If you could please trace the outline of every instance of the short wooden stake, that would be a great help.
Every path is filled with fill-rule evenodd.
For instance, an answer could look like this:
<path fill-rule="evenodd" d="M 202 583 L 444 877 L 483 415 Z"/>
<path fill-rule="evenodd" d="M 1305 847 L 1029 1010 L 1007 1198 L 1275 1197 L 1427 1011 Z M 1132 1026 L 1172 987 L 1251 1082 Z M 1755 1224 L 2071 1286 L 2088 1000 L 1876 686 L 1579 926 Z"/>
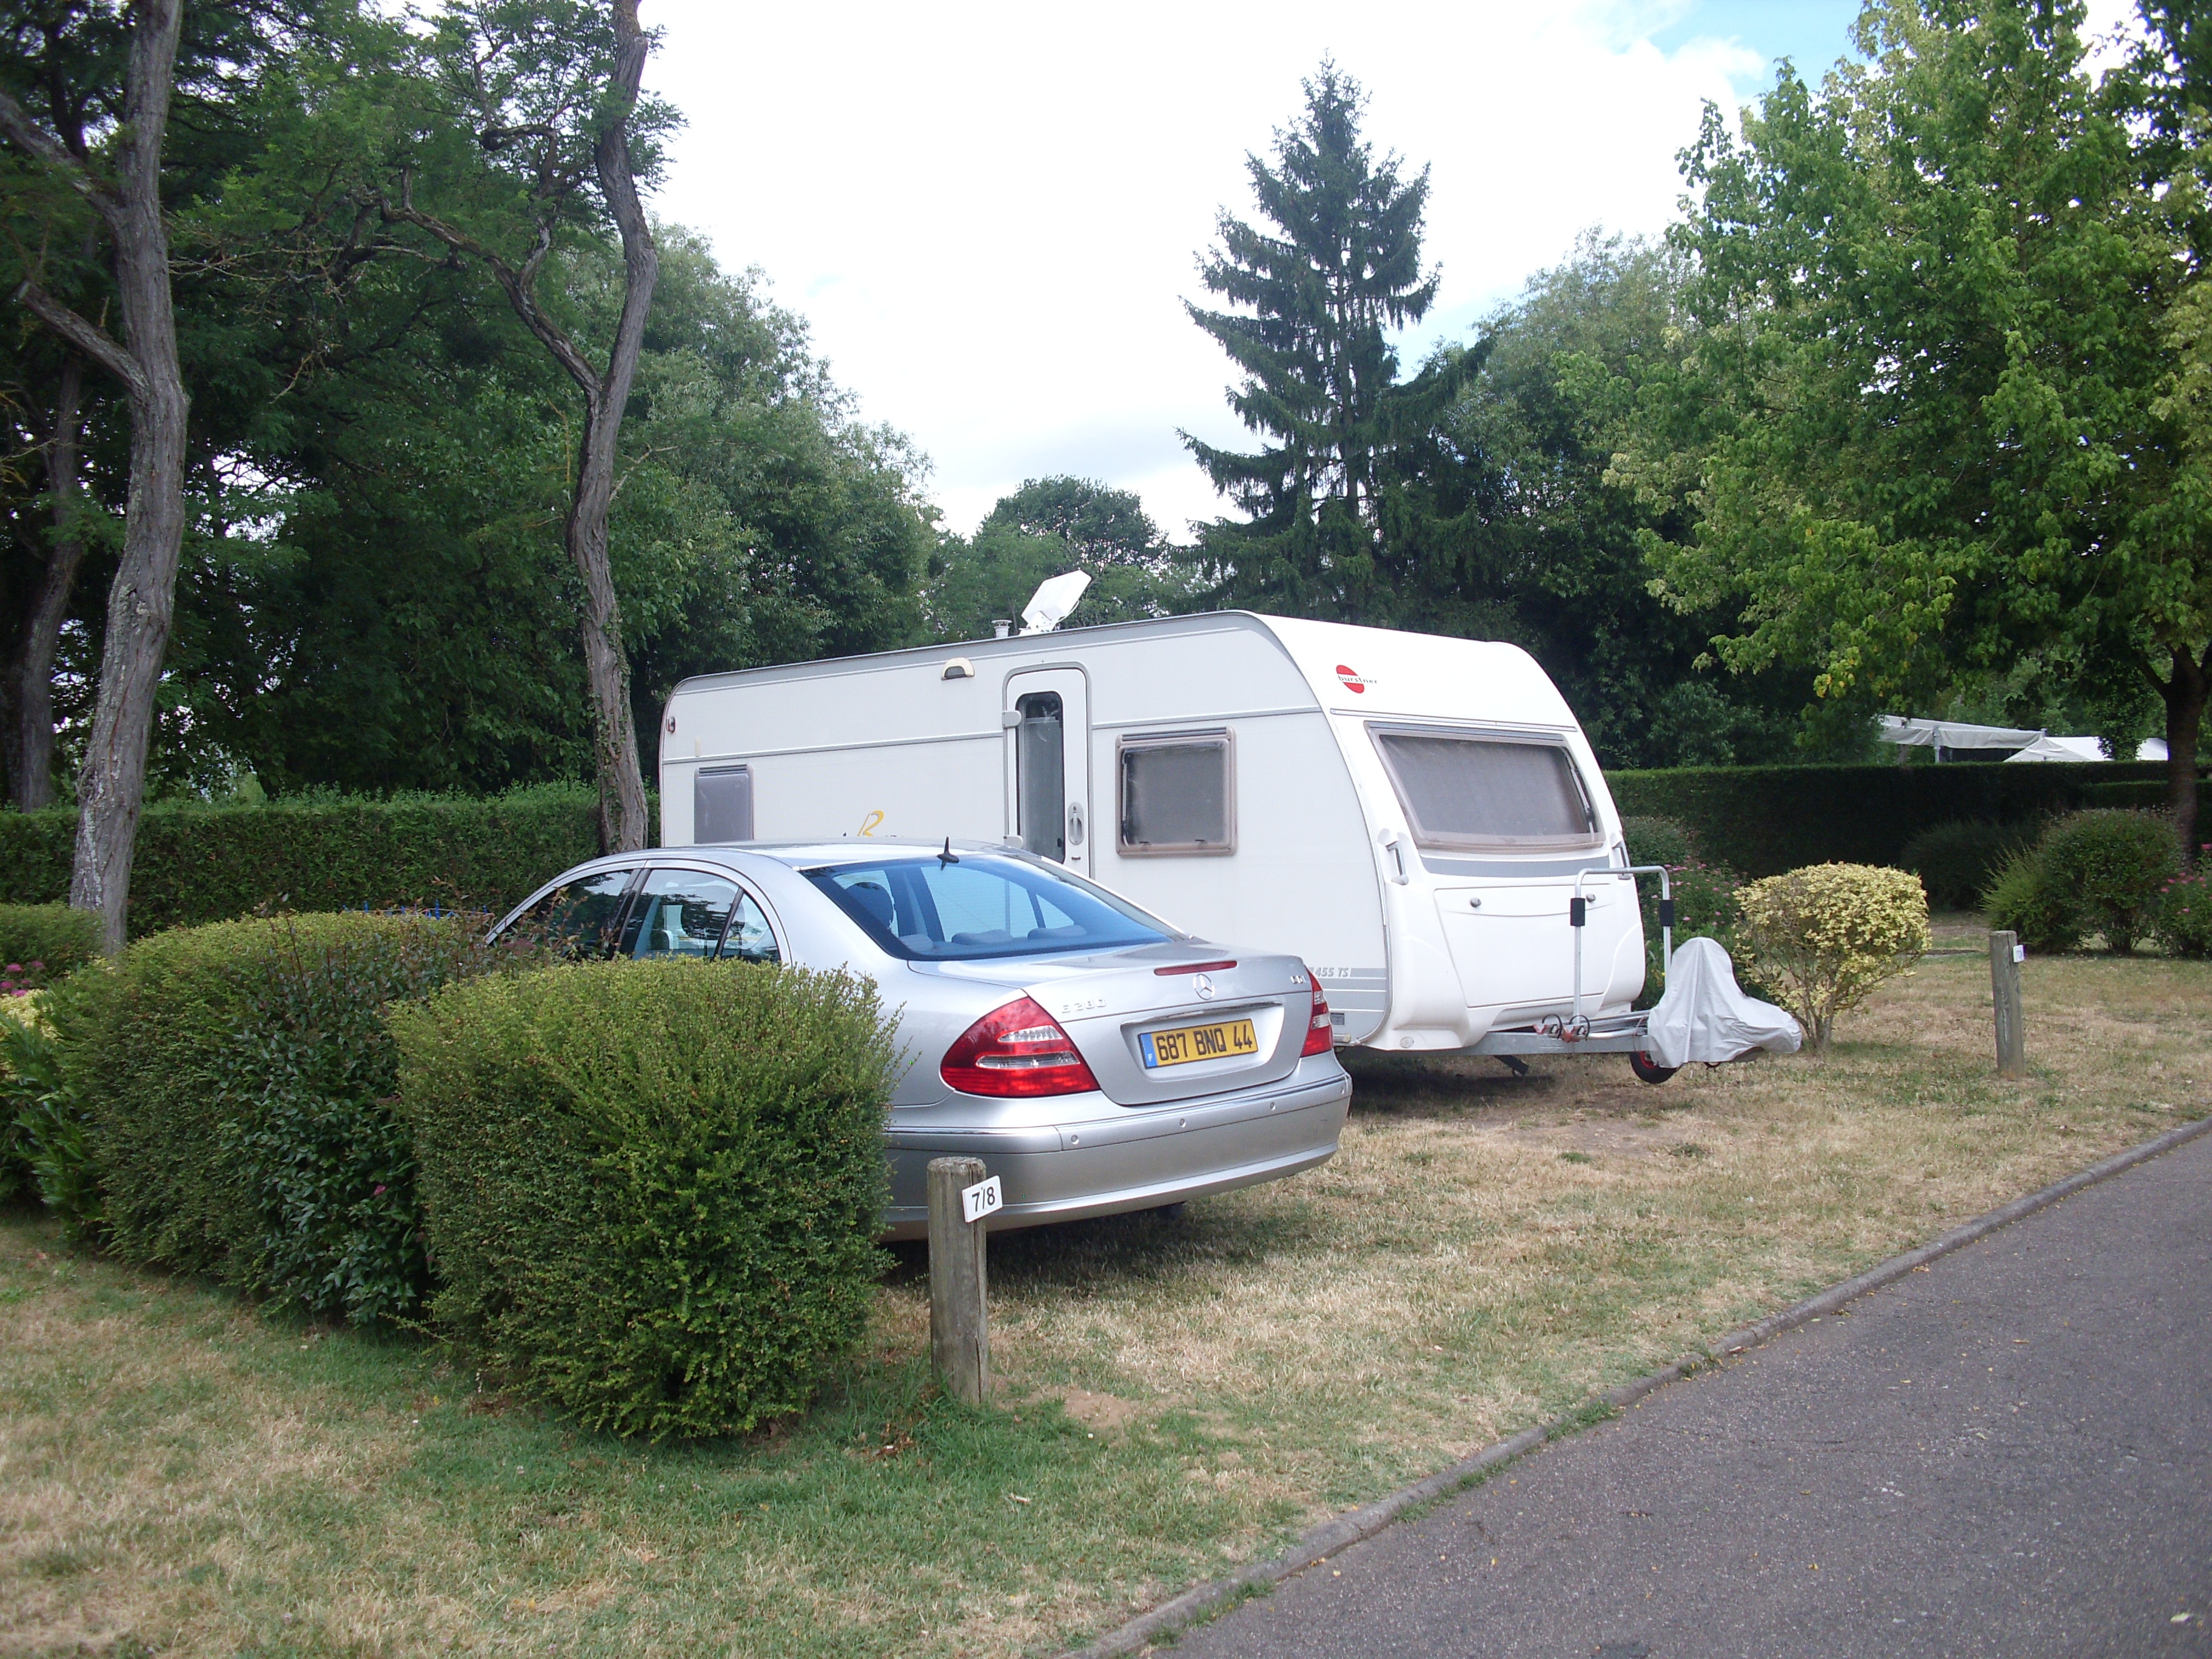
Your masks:
<path fill-rule="evenodd" d="M 955 1157 L 932 1159 L 927 1165 L 928 1237 L 932 1358 L 947 1392 L 969 1403 L 982 1404 L 989 1388 L 988 1334 L 987 1315 L 987 1220 L 970 1224 L 964 1218 L 962 1191 L 986 1179 L 987 1167 L 979 1158 Z"/>
<path fill-rule="evenodd" d="M 2013 931 L 1996 930 L 1990 934 L 1990 954 L 1995 1016 L 1995 1029 L 1999 1073 L 2002 1077 L 2018 1078 L 2027 1075 L 2022 1006 L 2016 935 Z"/>

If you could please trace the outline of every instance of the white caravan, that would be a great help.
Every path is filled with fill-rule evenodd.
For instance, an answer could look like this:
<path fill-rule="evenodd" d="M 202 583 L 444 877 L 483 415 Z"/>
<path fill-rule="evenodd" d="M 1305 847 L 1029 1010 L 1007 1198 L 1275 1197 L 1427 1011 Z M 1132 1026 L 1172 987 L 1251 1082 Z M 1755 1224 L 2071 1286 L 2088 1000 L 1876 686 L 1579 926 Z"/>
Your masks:
<path fill-rule="evenodd" d="M 1226 611 L 702 677 L 679 684 L 664 710 L 659 768 L 664 845 L 889 836 L 1006 841 L 1066 865 L 1200 937 L 1302 957 L 1322 981 L 1342 1042 L 1390 1049 L 1508 1054 L 1625 1048 L 1650 1074 L 1631 1006 L 1644 983 L 1644 939 L 1617 811 L 1576 717 L 1532 657 L 1512 646 Z"/>

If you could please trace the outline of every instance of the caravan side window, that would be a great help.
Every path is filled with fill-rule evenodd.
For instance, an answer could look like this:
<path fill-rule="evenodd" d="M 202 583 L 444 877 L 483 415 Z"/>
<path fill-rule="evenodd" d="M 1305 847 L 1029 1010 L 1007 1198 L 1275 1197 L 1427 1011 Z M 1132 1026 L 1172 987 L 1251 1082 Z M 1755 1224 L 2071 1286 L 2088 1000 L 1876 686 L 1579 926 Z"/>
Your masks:
<path fill-rule="evenodd" d="M 752 780 L 749 767 L 707 768 L 695 775 L 693 843 L 703 845 L 748 842 L 755 839 Z"/>
<path fill-rule="evenodd" d="M 1227 730 L 1124 737 L 1118 747 L 1119 849 L 1124 855 L 1231 854 L 1235 849 L 1235 787 L 1233 737 Z"/>
<path fill-rule="evenodd" d="M 1595 844 L 1599 823 L 1568 750 L 1559 742 L 1538 738 L 1522 739 L 1433 728 L 1373 729 L 1373 737 L 1419 845 L 1444 849 L 1577 848 Z"/>

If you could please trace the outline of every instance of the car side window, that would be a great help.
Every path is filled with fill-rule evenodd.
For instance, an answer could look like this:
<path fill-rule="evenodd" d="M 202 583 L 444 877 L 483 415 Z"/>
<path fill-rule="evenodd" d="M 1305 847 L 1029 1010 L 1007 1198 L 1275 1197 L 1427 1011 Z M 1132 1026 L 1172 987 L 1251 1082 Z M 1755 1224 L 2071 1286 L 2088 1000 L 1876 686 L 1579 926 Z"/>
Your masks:
<path fill-rule="evenodd" d="M 740 894 L 734 881 L 690 870 L 653 870 L 647 877 L 636 901 L 636 911 L 627 942 L 631 954 L 639 958 L 675 957 L 706 958 L 714 956 Z"/>
<path fill-rule="evenodd" d="M 601 960 L 615 955 L 624 896 L 634 872 L 625 868 L 592 875 L 564 884 L 543 896 L 505 931 L 507 938 L 540 938 L 558 955 L 568 960 Z"/>
<path fill-rule="evenodd" d="M 763 911 L 750 895 L 740 893 L 725 938 L 721 955 L 726 958 L 767 963 L 780 963 L 781 954 Z"/>

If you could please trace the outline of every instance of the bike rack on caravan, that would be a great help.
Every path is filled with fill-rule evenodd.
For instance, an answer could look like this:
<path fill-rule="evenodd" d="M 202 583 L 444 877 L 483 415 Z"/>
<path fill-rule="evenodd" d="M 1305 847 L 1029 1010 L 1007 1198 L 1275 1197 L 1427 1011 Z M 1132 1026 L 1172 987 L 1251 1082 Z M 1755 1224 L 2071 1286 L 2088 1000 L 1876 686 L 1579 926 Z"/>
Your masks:
<path fill-rule="evenodd" d="M 1525 1070 L 1516 1056 L 1619 1051 L 1639 1057 L 1648 1050 L 1649 1009 L 1601 1018 L 1595 1024 L 1582 1013 L 1583 932 L 1587 921 L 1583 883 L 1591 877 L 1658 875 L 1661 884 L 1659 915 L 1662 937 L 1662 975 L 1671 969 L 1673 910 L 1670 876 L 1664 865 L 1595 866 L 1578 872 L 1568 915 L 1573 930 L 1573 990 L 1571 1015 L 1564 1019 L 1555 1014 L 1532 1026 L 1492 1031 L 1469 1051 L 1498 1058 L 1516 1072 Z M 1663 1081 L 1674 1068 L 1638 1066 L 1638 1073 L 1651 1081 Z"/>

